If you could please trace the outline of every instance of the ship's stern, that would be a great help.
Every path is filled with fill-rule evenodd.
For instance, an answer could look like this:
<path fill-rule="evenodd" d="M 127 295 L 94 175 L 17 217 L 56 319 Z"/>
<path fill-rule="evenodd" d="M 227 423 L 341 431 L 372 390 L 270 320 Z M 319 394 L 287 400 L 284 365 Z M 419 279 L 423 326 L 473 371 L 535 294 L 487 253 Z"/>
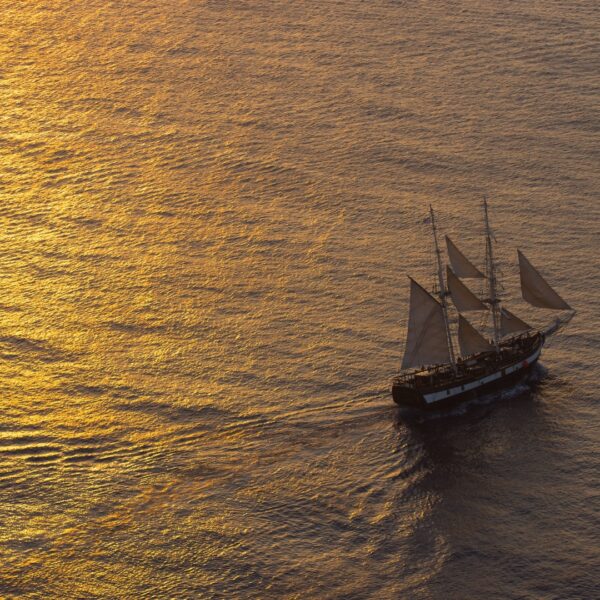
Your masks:
<path fill-rule="evenodd" d="M 424 406 L 425 402 L 423 395 L 414 388 L 409 385 L 395 381 L 392 385 L 392 396 L 395 403 L 401 406 L 420 407 Z"/>

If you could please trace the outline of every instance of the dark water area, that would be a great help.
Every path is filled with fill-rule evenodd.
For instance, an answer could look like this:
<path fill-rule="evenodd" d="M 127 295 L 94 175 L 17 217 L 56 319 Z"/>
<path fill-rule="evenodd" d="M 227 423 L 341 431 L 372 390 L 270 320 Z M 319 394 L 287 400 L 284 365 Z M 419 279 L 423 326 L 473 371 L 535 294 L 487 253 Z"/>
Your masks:
<path fill-rule="evenodd" d="M 66 598 L 590 599 L 599 597 L 599 303 L 600 6 L 592 1 L 473 2 L 149 1 L 76 3 L 60 1 L 8 4 L 0 17 L 2 115 L 0 119 L 0 506 L 0 596 L 10 598 Z M 439 224 L 479 266 L 483 257 L 481 197 L 489 200 L 508 308 L 540 327 L 552 316 L 526 306 L 519 297 L 515 250 L 518 246 L 579 313 L 547 346 L 532 381 L 497 396 L 431 415 L 408 413 L 393 405 L 389 387 L 402 359 L 408 296 L 407 273 L 427 285 L 431 282 L 431 240 L 425 217 L 430 202 L 437 208 Z"/>

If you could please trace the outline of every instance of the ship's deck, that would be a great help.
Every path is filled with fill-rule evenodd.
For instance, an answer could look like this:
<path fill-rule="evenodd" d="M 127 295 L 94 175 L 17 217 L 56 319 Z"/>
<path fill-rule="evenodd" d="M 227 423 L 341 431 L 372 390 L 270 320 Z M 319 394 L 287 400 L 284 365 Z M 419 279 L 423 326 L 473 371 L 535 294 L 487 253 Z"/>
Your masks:
<path fill-rule="evenodd" d="M 423 393 L 427 393 L 442 389 L 449 385 L 461 384 L 517 363 L 532 352 L 543 340 L 542 334 L 538 332 L 529 332 L 500 343 L 500 352 L 491 351 L 473 355 L 457 361 L 455 371 L 450 364 L 429 366 L 401 374 L 392 381 L 394 386 L 408 387 Z"/>

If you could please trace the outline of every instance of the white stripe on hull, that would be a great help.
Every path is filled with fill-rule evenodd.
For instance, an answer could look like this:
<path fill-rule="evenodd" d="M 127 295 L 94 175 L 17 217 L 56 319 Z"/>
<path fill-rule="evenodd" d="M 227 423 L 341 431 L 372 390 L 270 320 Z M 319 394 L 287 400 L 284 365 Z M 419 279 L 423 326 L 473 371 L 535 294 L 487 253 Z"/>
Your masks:
<path fill-rule="evenodd" d="M 437 392 L 423 395 L 425 403 L 430 404 L 451 398 L 467 391 L 474 390 L 494 381 L 495 381 L 522 369 L 526 368 L 539 358 L 542 347 L 541 346 L 531 355 L 522 361 L 504 369 L 496 372 L 477 380 L 462 385 Z"/>

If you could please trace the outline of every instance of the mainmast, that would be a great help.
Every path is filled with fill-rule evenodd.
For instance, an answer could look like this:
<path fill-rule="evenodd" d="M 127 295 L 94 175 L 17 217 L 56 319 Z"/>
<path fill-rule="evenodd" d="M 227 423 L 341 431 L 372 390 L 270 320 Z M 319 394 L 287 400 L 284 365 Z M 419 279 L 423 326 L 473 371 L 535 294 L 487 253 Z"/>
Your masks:
<path fill-rule="evenodd" d="M 488 277 L 488 282 L 493 323 L 493 340 L 496 350 L 498 350 L 498 342 L 500 338 L 500 301 L 497 292 L 497 288 L 496 267 L 493 253 L 492 234 L 489 222 L 487 201 L 485 196 L 483 201 L 486 244 L 486 269 Z"/>
<path fill-rule="evenodd" d="M 439 291 L 442 310 L 446 333 L 450 362 L 454 370 L 456 371 L 456 360 L 450 328 L 448 314 L 447 301 L 446 303 L 447 292 L 444 280 L 442 265 L 441 252 L 439 248 L 437 236 L 437 231 L 434 212 L 432 207 L 430 204 L 430 214 L 432 226 L 437 264 Z"/>

